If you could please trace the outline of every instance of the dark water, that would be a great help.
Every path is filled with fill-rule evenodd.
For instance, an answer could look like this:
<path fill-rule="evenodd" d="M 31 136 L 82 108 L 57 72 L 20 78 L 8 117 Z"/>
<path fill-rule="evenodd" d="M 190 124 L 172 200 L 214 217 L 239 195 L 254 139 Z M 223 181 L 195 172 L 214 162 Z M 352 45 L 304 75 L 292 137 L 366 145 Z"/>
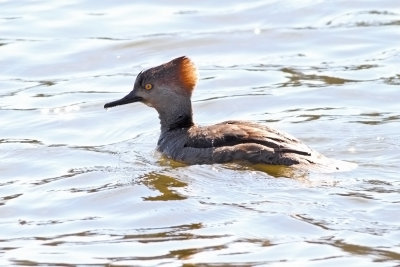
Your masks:
<path fill-rule="evenodd" d="M 400 46 L 400 7 L 398 1 L 199 1 L 77 1 L 0 1 L 0 265 L 103 265 L 178 266 L 183 264 L 316 266 L 323 265 L 363 266 L 372 265 L 392 266 L 400 264 L 399 182 L 400 146 Z M 163 160 L 154 150 L 160 129 L 156 111 L 138 103 L 106 111 L 102 108 L 105 102 L 119 98 L 130 91 L 138 71 L 186 54 L 199 66 L 200 82 L 193 96 L 196 123 L 208 124 L 230 119 L 244 119 L 265 123 L 286 131 L 328 156 L 357 163 L 359 167 L 349 173 L 311 174 L 291 179 L 275 177 L 267 173 L 236 165 L 184 166 Z"/>

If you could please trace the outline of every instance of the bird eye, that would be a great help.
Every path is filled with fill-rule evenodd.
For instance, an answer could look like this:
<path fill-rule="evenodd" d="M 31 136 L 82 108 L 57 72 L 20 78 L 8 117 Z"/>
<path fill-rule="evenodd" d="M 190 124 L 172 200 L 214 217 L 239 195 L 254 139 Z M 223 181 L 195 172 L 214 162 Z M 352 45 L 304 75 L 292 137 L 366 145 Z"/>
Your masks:
<path fill-rule="evenodd" d="M 146 84 L 145 84 L 144 88 L 147 90 L 151 90 L 152 88 L 152 84 L 148 83 Z"/>

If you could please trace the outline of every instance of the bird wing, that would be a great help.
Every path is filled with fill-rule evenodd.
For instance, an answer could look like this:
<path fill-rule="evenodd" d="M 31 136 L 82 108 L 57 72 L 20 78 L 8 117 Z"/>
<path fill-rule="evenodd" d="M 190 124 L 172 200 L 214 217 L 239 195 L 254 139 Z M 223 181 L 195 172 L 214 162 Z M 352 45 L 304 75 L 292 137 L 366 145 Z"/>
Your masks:
<path fill-rule="evenodd" d="M 267 126 L 255 123 L 242 121 L 226 121 L 226 122 L 204 127 L 196 127 L 191 129 L 189 136 L 184 147 L 203 148 L 210 148 L 231 147 L 239 145 L 250 144 L 262 146 L 264 147 L 273 153 L 292 153 L 305 156 L 311 155 L 312 150 L 307 146 L 297 139 L 285 133 L 279 132 L 276 130 Z"/>

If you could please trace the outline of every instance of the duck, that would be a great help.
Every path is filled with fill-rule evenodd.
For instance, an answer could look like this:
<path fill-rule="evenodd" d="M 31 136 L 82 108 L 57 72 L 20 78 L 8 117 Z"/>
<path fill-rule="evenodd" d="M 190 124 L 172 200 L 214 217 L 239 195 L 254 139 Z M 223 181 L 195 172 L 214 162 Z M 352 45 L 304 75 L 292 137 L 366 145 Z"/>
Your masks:
<path fill-rule="evenodd" d="M 207 126 L 201 126 L 194 123 L 191 97 L 198 80 L 198 72 L 194 63 L 188 56 L 181 56 L 170 61 L 140 72 L 137 76 L 132 90 L 125 96 L 120 99 L 104 104 L 105 109 L 132 103 L 139 102 L 155 109 L 158 113 L 161 127 L 161 131 L 157 144 L 157 149 L 165 158 L 188 165 L 201 164 L 218 164 L 231 163 L 272 165 L 296 168 L 304 170 L 343 171 L 353 169 L 355 164 L 326 157 L 308 146 L 295 137 L 266 125 L 250 121 L 238 120 L 230 120 Z"/>

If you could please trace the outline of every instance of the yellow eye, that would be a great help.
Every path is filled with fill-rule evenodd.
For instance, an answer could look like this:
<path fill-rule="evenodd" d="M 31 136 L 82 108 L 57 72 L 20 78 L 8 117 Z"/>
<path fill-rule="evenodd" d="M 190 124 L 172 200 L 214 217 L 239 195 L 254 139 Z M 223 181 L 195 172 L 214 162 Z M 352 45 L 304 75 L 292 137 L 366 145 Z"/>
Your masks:
<path fill-rule="evenodd" d="M 146 86 L 144 88 L 147 90 L 151 90 L 152 88 L 152 84 L 148 83 L 144 85 Z"/>

